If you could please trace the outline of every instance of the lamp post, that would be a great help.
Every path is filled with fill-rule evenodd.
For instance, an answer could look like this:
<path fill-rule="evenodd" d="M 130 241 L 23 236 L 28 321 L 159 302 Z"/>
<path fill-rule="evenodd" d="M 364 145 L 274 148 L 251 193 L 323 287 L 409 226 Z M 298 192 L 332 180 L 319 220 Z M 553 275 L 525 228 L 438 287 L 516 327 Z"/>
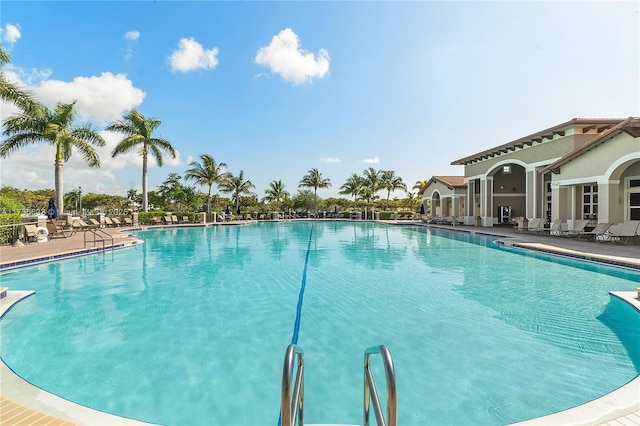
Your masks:
<path fill-rule="evenodd" d="M 82 189 L 79 185 L 79 216 L 82 217 Z"/>

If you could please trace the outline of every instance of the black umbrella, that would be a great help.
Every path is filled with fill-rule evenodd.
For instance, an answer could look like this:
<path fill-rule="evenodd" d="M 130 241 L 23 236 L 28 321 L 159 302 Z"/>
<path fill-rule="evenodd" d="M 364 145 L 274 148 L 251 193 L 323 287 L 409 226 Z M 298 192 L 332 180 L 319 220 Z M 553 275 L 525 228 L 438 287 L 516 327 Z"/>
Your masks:
<path fill-rule="evenodd" d="M 240 205 L 239 207 L 238 205 L 236 212 L 239 216 L 241 213 Z"/>
<path fill-rule="evenodd" d="M 47 215 L 48 219 L 56 219 L 58 216 L 58 210 L 55 205 L 55 201 L 53 197 L 51 197 L 49 201 L 49 203 L 47 211 Z"/>
<path fill-rule="evenodd" d="M 423 215 L 425 214 L 425 209 L 424 204 L 421 204 L 420 209 L 420 214 Z"/>
<path fill-rule="evenodd" d="M 225 210 L 225 214 L 228 215 L 230 215 L 231 214 L 229 206 L 227 205 Z"/>

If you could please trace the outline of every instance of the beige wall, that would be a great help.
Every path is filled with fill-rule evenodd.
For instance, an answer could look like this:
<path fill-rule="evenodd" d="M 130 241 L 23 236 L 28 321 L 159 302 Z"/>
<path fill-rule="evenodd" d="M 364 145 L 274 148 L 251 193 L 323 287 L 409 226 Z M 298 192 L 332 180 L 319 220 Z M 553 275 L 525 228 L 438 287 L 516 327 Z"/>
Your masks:
<path fill-rule="evenodd" d="M 633 156 L 640 154 L 640 138 L 634 138 L 624 132 L 567 163 L 561 167 L 561 174 L 552 176 L 554 181 L 561 181 L 577 179 L 583 179 L 589 177 L 607 177 L 605 174 L 609 168 L 621 158 L 627 155 Z"/>

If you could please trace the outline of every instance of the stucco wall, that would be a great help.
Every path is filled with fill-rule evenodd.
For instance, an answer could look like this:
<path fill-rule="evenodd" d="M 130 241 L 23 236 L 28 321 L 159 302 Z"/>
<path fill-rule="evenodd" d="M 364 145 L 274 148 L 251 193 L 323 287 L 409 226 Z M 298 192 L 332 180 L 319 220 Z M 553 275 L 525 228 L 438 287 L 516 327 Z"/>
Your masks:
<path fill-rule="evenodd" d="M 640 138 L 634 138 L 626 133 L 621 133 L 600 145 L 567 163 L 561 167 L 561 173 L 552 175 L 553 181 L 558 181 L 604 176 L 605 172 L 615 163 L 620 159 L 628 155 L 640 158 Z"/>
<path fill-rule="evenodd" d="M 487 159 L 483 161 L 465 166 L 465 177 L 482 175 L 493 169 L 497 163 L 508 162 L 514 160 L 518 160 L 526 164 L 531 164 L 554 160 L 559 158 L 574 150 L 575 145 L 580 145 L 596 136 L 594 135 L 570 135 L 534 145 Z"/>

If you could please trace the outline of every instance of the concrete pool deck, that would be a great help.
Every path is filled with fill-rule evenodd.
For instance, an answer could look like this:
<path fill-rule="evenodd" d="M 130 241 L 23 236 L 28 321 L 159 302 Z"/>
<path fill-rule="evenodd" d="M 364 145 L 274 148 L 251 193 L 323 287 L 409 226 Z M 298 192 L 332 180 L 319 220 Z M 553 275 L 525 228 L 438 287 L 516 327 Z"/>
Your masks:
<path fill-rule="evenodd" d="M 51 394 L 34 386 L 15 375 L 11 369 L 0 361 L 0 424 L 70 425 L 74 424 L 109 425 L 144 425 L 149 424 L 89 409 Z M 515 233 L 511 228 L 501 227 L 487 228 L 467 226 L 444 226 L 428 225 L 431 227 L 481 235 L 493 236 L 506 246 L 610 265 L 640 272 L 640 245 L 603 243 L 543 235 Z M 65 258 L 86 255 L 107 250 L 131 247 L 141 243 L 132 232 L 135 228 L 104 228 L 113 238 L 113 242 L 86 245 L 82 231 L 72 237 L 19 246 L 0 246 L 0 271 L 7 271 L 24 266 L 58 260 Z M 596 400 L 571 409 L 540 418 L 520 423 L 524 425 L 640 425 L 640 375 L 625 386 Z M 0 300 L 0 318 L 15 303 L 31 294 L 27 291 L 13 291 L 9 289 L 6 297 Z M 612 291 L 611 295 L 627 302 L 640 313 L 640 303 L 635 292 L 620 292 Z M 402 225 L 427 225 L 408 221 L 386 223 Z M 219 225 L 239 224 L 231 222 Z"/>

